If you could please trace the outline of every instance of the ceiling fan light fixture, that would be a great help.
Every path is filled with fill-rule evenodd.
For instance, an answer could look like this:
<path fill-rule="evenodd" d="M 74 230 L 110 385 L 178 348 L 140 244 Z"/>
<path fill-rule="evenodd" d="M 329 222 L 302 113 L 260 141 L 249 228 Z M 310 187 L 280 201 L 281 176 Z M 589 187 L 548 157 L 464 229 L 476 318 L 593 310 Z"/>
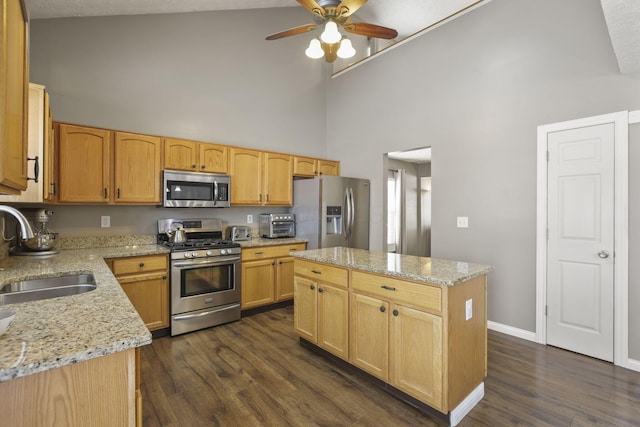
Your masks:
<path fill-rule="evenodd" d="M 326 43 L 331 44 L 337 43 L 341 40 L 342 36 L 338 30 L 337 24 L 334 21 L 330 20 L 325 24 L 325 28 L 320 37 L 321 40 Z"/>
<path fill-rule="evenodd" d="M 339 58 L 346 59 L 350 58 L 354 56 L 356 52 L 356 50 L 354 49 L 350 40 L 346 38 L 344 38 L 341 42 L 339 48 L 337 52 L 337 55 Z"/>
<path fill-rule="evenodd" d="M 310 41 L 308 48 L 305 51 L 306 56 L 313 59 L 318 59 L 323 57 L 324 56 L 324 52 L 321 46 L 321 45 L 320 41 L 316 38 L 315 38 Z"/>

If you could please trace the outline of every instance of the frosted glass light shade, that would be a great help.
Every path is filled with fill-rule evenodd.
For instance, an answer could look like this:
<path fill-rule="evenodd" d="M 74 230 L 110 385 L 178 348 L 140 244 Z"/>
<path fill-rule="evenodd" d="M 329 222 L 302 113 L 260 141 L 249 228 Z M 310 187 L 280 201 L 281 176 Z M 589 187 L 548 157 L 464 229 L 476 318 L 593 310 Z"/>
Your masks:
<path fill-rule="evenodd" d="M 342 37 L 338 30 L 337 25 L 334 21 L 329 21 L 325 24 L 325 28 L 323 32 L 320 37 L 322 41 L 329 44 L 333 44 L 339 42 Z"/>
<path fill-rule="evenodd" d="M 318 39 L 315 38 L 311 40 L 309 45 L 305 52 L 306 56 L 310 58 L 316 59 L 321 58 L 324 56 L 324 52 Z"/>
<path fill-rule="evenodd" d="M 341 41 L 340 46 L 337 52 L 337 56 L 344 59 L 350 58 L 354 56 L 356 52 L 356 50 L 354 49 L 350 40 L 345 38 Z"/>

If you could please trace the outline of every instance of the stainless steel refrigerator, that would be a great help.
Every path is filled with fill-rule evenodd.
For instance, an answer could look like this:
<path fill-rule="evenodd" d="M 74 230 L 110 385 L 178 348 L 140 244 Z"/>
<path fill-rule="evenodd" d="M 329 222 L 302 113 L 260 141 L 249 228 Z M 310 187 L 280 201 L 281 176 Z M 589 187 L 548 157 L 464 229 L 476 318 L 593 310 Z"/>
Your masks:
<path fill-rule="evenodd" d="M 295 180 L 294 185 L 294 206 L 292 211 L 295 215 L 296 221 L 296 237 L 308 239 L 307 249 L 314 249 L 340 246 L 364 249 L 369 249 L 369 223 L 370 181 L 365 179 L 331 176 L 323 176 L 312 179 Z"/>

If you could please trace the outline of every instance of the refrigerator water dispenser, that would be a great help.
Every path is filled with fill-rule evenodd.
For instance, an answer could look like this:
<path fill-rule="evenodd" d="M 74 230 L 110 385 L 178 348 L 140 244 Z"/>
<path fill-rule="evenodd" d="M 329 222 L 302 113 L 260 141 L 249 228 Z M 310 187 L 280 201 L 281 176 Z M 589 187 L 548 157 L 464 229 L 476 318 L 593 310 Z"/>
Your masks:
<path fill-rule="evenodd" d="M 327 206 L 326 211 L 326 234 L 341 234 L 342 230 L 342 206 Z"/>

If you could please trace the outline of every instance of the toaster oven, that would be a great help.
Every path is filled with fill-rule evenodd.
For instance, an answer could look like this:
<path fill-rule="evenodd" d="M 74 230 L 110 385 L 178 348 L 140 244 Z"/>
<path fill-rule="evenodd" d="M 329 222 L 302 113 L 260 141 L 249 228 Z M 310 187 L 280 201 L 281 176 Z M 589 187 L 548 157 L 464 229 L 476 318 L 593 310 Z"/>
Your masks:
<path fill-rule="evenodd" d="M 283 214 L 261 214 L 260 217 L 259 229 L 260 237 L 272 239 L 277 238 L 295 237 L 295 214 L 285 213 Z"/>

